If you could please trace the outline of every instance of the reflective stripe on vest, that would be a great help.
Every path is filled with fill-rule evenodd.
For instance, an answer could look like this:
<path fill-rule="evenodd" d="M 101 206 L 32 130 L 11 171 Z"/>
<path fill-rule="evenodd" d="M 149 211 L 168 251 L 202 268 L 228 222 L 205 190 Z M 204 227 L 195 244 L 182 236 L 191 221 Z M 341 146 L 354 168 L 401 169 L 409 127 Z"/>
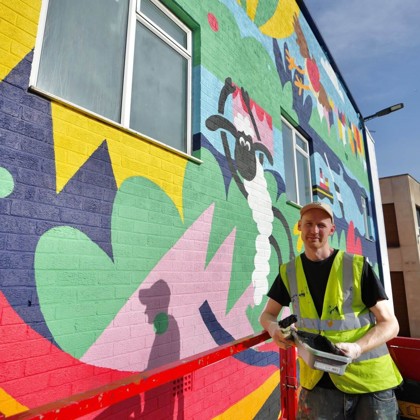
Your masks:
<path fill-rule="evenodd" d="M 375 318 L 373 314 L 367 310 L 357 316 L 352 307 L 354 299 L 354 273 L 356 261 L 353 255 L 339 250 L 335 258 L 341 259 L 339 268 L 342 272 L 342 284 L 343 298 L 342 311 L 344 319 L 320 319 L 318 315 L 314 318 L 303 317 L 300 310 L 297 272 L 296 268 L 297 264 L 302 264 L 300 255 L 294 260 L 290 261 L 286 266 L 286 272 L 290 295 L 293 308 L 293 313 L 298 317 L 297 327 L 300 329 L 324 332 L 328 336 L 335 331 L 344 331 L 364 329 L 368 330 L 370 326 L 375 325 Z M 385 344 L 376 348 L 369 352 L 364 353 L 357 361 L 367 360 L 379 357 L 388 354 L 387 346 Z"/>

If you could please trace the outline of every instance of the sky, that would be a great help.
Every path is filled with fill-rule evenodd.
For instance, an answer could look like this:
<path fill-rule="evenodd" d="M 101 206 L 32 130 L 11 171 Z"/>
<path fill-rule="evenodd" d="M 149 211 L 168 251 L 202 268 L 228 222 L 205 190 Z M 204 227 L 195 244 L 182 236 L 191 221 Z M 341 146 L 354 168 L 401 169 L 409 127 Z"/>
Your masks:
<path fill-rule="evenodd" d="M 362 116 L 366 117 L 397 103 L 404 103 L 404 108 L 387 115 L 367 121 L 366 125 L 374 139 L 379 178 L 407 173 L 420 183 L 420 14 L 420 0 L 303 0 L 325 42 Z"/>

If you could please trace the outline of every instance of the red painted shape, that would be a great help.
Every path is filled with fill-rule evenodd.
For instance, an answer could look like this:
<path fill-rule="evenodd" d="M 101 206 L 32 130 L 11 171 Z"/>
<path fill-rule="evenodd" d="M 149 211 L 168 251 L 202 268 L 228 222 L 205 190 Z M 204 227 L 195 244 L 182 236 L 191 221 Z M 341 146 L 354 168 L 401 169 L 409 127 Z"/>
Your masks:
<path fill-rule="evenodd" d="M 218 21 L 214 14 L 210 13 L 208 13 L 208 21 L 211 28 L 214 32 L 217 32 L 219 28 L 218 23 Z"/>
<path fill-rule="evenodd" d="M 106 385 L 133 374 L 135 372 L 124 372 L 92 366 L 81 362 L 58 348 L 33 330 L 23 321 L 9 304 L 0 291 L 0 369 L 1 387 L 13 398 L 30 409 L 47 405 L 54 401 L 66 399 L 70 396 L 80 394 Z M 188 416 L 199 408 L 199 412 L 208 414 L 208 418 L 214 417 L 237 403 L 251 392 L 261 386 L 277 368 L 274 364 L 264 367 L 248 365 L 234 358 L 228 358 L 199 371 L 194 376 L 196 388 L 204 390 L 211 380 L 211 391 L 222 385 L 231 387 L 233 383 L 242 383 L 244 373 L 253 378 L 249 385 L 252 389 L 241 386 L 230 394 L 211 392 L 203 399 L 202 392 L 187 392 L 184 397 L 184 413 Z M 272 351 L 277 347 L 266 343 L 259 347 L 259 351 Z M 117 411 L 129 400 L 123 400 L 121 404 L 111 403 Z M 139 401 L 137 397 L 135 410 L 139 409 Z M 150 400 L 150 395 L 144 395 L 142 397 Z M 168 383 L 168 387 L 172 390 L 173 384 Z M 149 404 L 146 409 L 151 410 Z M 162 400 L 162 394 L 158 398 Z"/>
<path fill-rule="evenodd" d="M 164 384 L 245 350 L 265 341 L 270 338 L 267 332 L 257 333 L 216 348 L 148 371 L 132 375 L 114 382 L 86 392 L 62 399 L 8 418 L 10 420 L 37 419 L 42 420 L 76 418 L 117 403 Z"/>
<path fill-rule="evenodd" d="M 319 92 L 320 90 L 321 85 L 320 80 L 320 74 L 315 60 L 310 58 L 309 57 L 306 61 L 306 66 L 309 78 L 315 92 Z"/>
<path fill-rule="evenodd" d="M 77 382 L 77 392 L 83 392 L 122 378 L 131 375 L 133 372 L 123 372 L 105 368 L 100 368 L 80 362 L 79 360 L 64 352 L 32 329 L 23 321 L 9 304 L 4 295 L 0 291 L 0 366 L 1 388 L 21 404 L 30 408 L 39 406 L 48 402 L 60 399 L 75 393 L 75 386 Z"/>
<path fill-rule="evenodd" d="M 354 225 L 353 221 L 350 221 L 348 230 L 347 235 L 346 251 L 350 253 L 361 255 L 363 255 L 363 251 L 361 242 L 360 238 L 356 238 L 355 228 Z"/>
<path fill-rule="evenodd" d="M 185 418 L 192 418 L 200 413 L 199 418 L 208 419 L 216 417 L 248 396 L 252 392 L 262 386 L 273 373 L 278 371 L 278 367 L 274 365 L 269 365 L 264 367 L 258 366 L 251 366 L 235 358 L 230 357 L 210 366 L 196 371 L 193 376 L 194 385 L 193 392 L 184 394 L 184 414 Z M 278 347 L 271 342 L 258 346 L 258 351 L 262 353 L 267 352 L 278 352 Z M 229 392 L 225 392 L 228 388 Z"/>

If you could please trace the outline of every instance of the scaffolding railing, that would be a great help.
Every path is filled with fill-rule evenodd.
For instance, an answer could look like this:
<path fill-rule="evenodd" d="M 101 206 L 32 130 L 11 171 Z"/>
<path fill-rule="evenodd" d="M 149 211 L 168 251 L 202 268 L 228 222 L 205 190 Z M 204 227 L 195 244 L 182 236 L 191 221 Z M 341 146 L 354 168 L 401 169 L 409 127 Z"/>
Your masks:
<path fill-rule="evenodd" d="M 269 340 L 270 337 L 266 330 L 225 344 L 193 356 L 152 369 L 131 375 L 103 386 L 40 406 L 11 416 L 5 417 L 0 414 L 0 419 L 15 420 L 63 420 L 74 419 L 108 407 L 167 383 L 241 352 Z M 401 391 L 397 396 L 402 414 L 409 414 L 414 410 L 420 412 L 420 400 L 417 395 L 420 384 L 420 370 L 417 362 L 420 355 L 420 339 L 397 337 L 387 344 L 393 358 L 400 370 L 405 380 L 412 381 L 408 383 L 415 391 L 414 399 L 408 391 L 405 396 Z M 280 367 L 279 371 L 280 391 L 280 408 L 279 419 L 286 420 L 295 420 L 297 413 L 299 388 L 296 365 L 297 355 L 296 347 L 291 347 L 286 350 L 279 349 Z"/>
<path fill-rule="evenodd" d="M 198 354 L 152 369 L 131 375 L 106 385 L 34 408 L 21 413 L 6 417 L 0 417 L 9 420 L 63 420 L 74 419 L 113 405 L 134 396 L 145 392 L 241 352 L 264 342 L 270 338 L 266 330 L 228 343 Z M 296 351 L 294 347 L 287 350 L 280 349 L 280 399 L 281 411 L 280 418 L 293 420 L 295 418 L 297 398 L 296 363 Z"/>

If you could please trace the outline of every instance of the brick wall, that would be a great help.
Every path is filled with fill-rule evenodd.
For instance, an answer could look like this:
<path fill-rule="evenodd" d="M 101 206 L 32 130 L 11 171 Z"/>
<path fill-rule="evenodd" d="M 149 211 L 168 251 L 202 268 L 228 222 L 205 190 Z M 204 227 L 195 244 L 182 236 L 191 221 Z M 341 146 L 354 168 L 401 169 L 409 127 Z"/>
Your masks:
<path fill-rule="evenodd" d="M 299 50 L 295 19 L 300 23 L 307 44 L 320 73 L 319 83 L 329 86 L 330 73 L 323 70 L 324 52 L 294 0 L 284 2 L 190 1 L 163 2 L 193 29 L 193 156 L 178 153 L 143 136 L 29 88 L 42 2 L 0 0 L 0 363 L 0 412 L 8 415 L 103 385 L 126 375 L 182 359 L 260 330 L 258 319 L 266 301 L 265 295 L 281 264 L 303 250 L 296 226 L 298 207 L 287 199 L 283 142 L 282 115 L 299 128 L 310 143 L 312 185 L 322 185 L 321 172 L 327 176 L 325 195 L 314 192 L 314 197 L 331 203 L 338 223 L 333 246 L 366 254 L 374 264 L 377 260 L 375 244 L 365 239 L 360 193 L 370 198 L 365 152 L 357 125 L 357 113 L 339 82 L 338 91 L 326 88 L 331 107 L 320 112 L 320 99 L 309 80 L 308 61 Z M 271 344 L 234 357 L 91 417 L 121 416 L 121 412 L 163 417 L 182 411 L 186 418 L 278 418 L 278 354 Z M 244 144 L 228 127 L 250 134 L 249 153 L 241 154 Z M 227 86 L 232 88 L 227 96 L 223 96 Z M 225 125 L 211 124 L 222 119 Z"/>

